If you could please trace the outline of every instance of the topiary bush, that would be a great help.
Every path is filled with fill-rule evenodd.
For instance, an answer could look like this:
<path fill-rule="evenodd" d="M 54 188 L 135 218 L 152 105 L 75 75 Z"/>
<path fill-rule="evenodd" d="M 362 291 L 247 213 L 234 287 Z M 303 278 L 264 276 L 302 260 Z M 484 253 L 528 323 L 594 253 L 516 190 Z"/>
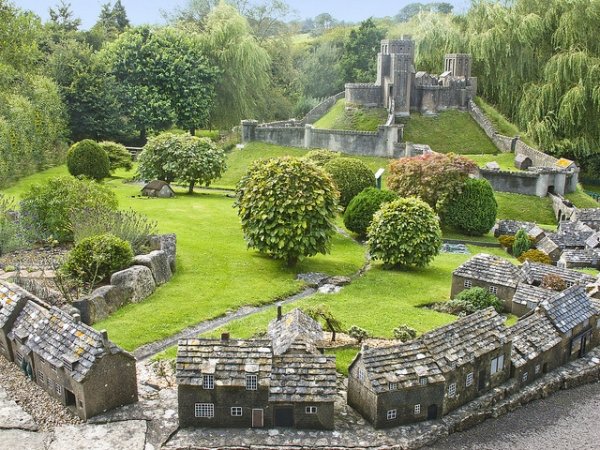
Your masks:
<path fill-rule="evenodd" d="M 520 257 L 522 253 L 526 252 L 531 246 L 531 242 L 529 237 L 526 231 L 520 228 L 515 235 L 515 240 L 512 247 L 512 253 L 516 258 Z"/>
<path fill-rule="evenodd" d="M 364 329 L 355 325 L 352 325 L 348 330 L 348 335 L 353 338 L 356 339 L 359 344 L 365 339 L 369 336 L 369 333 Z"/>
<path fill-rule="evenodd" d="M 501 312 L 503 308 L 502 302 L 493 294 L 484 288 L 478 287 L 474 287 L 462 291 L 457 295 L 455 299 L 449 301 L 448 305 L 453 313 L 464 313 L 469 314 L 493 306 L 496 311 Z"/>
<path fill-rule="evenodd" d="M 133 166 L 132 156 L 126 148 L 121 144 L 110 141 L 106 141 L 98 143 L 105 152 L 106 152 L 109 159 L 109 168 L 110 172 L 114 172 L 117 168 L 122 168 L 126 170 L 131 170 Z"/>
<path fill-rule="evenodd" d="M 61 242 L 69 242 L 73 240 L 73 231 L 72 216 L 76 211 L 99 208 L 103 209 L 116 210 L 117 206 L 117 200 L 115 194 L 106 186 L 91 180 L 82 180 L 70 177 L 58 177 L 48 181 L 43 185 L 34 185 L 25 194 L 20 204 L 22 228 L 27 238 L 33 241 L 45 240 L 51 237 Z"/>
<path fill-rule="evenodd" d="M 499 243 L 505 248 L 509 250 L 510 251 L 512 251 L 512 248 L 515 241 L 515 237 L 510 235 L 500 235 L 498 238 Z"/>
<path fill-rule="evenodd" d="M 374 175 L 368 166 L 360 160 L 355 158 L 338 157 L 331 160 L 322 167 L 331 175 L 340 195 L 339 204 L 345 208 L 354 197 L 368 187 L 374 187 L 376 182 Z"/>
<path fill-rule="evenodd" d="M 77 243 L 67 256 L 66 260 L 61 267 L 61 272 L 68 277 L 82 281 L 92 287 L 98 283 L 106 279 L 114 272 L 124 269 L 130 265 L 134 255 L 130 244 L 127 242 L 110 234 L 104 234 L 87 238 Z"/>
<path fill-rule="evenodd" d="M 483 178 L 467 178 L 459 194 L 451 197 L 447 200 L 443 210 L 442 221 L 445 224 L 453 227 L 463 233 L 468 235 L 479 236 L 488 232 L 495 224 L 498 206 L 495 198 L 493 189 L 488 181 Z"/>
<path fill-rule="evenodd" d="M 543 277 L 540 287 L 560 292 L 567 288 L 567 283 L 563 278 L 558 275 L 552 274 L 548 274 Z"/>
<path fill-rule="evenodd" d="M 548 255 L 541 251 L 536 249 L 531 249 L 522 253 L 517 259 L 522 263 L 526 261 L 535 262 L 546 264 L 552 264 L 552 260 Z"/>
<path fill-rule="evenodd" d="M 423 201 L 413 197 L 401 198 L 385 204 L 376 212 L 368 229 L 368 244 L 372 258 L 382 260 L 385 268 L 394 267 L 424 267 L 439 253 L 442 241 L 439 220 L 432 208 Z"/>
<path fill-rule="evenodd" d="M 407 342 L 417 337 L 417 331 L 413 328 L 405 324 L 403 324 L 393 329 L 393 334 L 395 338 L 403 342 Z"/>
<path fill-rule="evenodd" d="M 70 174 L 76 177 L 83 176 L 97 180 L 102 180 L 110 175 L 110 165 L 108 155 L 98 143 L 90 139 L 86 139 L 72 145 L 67 154 L 67 166 Z"/>
<path fill-rule="evenodd" d="M 398 198 L 397 194 L 386 190 L 382 190 L 372 187 L 368 187 L 352 199 L 345 210 L 343 218 L 346 228 L 356 233 L 361 237 L 366 237 L 367 229 L 373 218 L 374 213 L 379 210 L 382 204 L 386 202 L 392 201 Z"/>
<path fill-rule="evenodd" d="M 334 159 L 341 157 L 341 153 L 333 151 L 326 149 L 316 149 L 310 151 L 304 155 L 303 159 L 309 160 L 318 165 L 322 166 Z"/>
<path fill-rule="evenodd" d="M 265 160 L 256 160 L 250 166 L 247 173 L 239 182 L 237 188 L 237 200 L 238 214 L 241 220 L 243 233 L 248 246 L 278 259 L 285 259 L 289 265 L 295 265 L 297 261 L 304 257 L 329 252 L 331 239 L 335 230 L 334 222 L 337 208 L 337 191 L 330 176 L 322 169 L 309 162 L 291 157 L 282 157 Z"/>

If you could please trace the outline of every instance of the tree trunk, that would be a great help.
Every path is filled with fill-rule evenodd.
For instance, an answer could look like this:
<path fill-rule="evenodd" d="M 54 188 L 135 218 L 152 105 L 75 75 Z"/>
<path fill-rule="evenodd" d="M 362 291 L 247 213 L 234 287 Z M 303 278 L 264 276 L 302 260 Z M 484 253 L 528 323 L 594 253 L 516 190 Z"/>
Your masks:
<path fill-rule="evenodd" d="M 193 127 L 189 129 L 190 135 L 195 136 L 195 131 L 197 130 Z"/>
<path fill-rule="evenodd" d="M 193 194 L 194 190 L 195 181 L 191 181 L 189 185 L 188 192 L 188 194 Z"/>
<path fill-rule="evenodd" d="M 146 127 L 142 127 L 140 130 L 140 137 L 141 145 L 143 146 L 146 142 Z"/>

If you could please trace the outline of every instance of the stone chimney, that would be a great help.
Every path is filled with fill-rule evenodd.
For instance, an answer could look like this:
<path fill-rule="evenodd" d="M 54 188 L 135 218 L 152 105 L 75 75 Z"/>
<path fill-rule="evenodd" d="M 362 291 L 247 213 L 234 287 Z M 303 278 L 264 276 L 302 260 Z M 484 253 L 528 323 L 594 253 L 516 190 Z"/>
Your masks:
<path fill-rule="evenodd" d="M 282 307 L 281 305 L 277 305 L 277 319 L 278 321 L 281 320 L 282 316 Z"/>
<path fill-rule="evenodd" d="M 221 341 L 225 341 L 223 342 L 229 341 L 230 337 L 230 334 L 228 333 L 222 333 L 221 336 Z"/>

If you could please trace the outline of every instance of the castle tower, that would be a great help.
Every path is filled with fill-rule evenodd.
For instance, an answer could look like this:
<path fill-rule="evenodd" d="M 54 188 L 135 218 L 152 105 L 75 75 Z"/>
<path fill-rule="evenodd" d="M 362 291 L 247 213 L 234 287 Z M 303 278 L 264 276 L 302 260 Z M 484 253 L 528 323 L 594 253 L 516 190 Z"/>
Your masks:
<path fill-rule="evenodd" d="M 397 116 L 406 116 L 410 114 L 410 98 L 412 81 L 414 70 L 414 43 L 408 35 L 399 40 L 381 40 L 381 50 L 378 56 L 378 72 L 376 84 L 382 87 L 383 106 L 389 110 L 393 107 L 394 111 Z"/>
<path fill-rule="evenodd" d="M 470 54 L 459 53 L 454 54 L 446 54 L 444 64 L 444 71 L 448 71 L 451 72 L 451 76 L 460 77 L 471 78 L 471 69 L 472 63 Z"/>

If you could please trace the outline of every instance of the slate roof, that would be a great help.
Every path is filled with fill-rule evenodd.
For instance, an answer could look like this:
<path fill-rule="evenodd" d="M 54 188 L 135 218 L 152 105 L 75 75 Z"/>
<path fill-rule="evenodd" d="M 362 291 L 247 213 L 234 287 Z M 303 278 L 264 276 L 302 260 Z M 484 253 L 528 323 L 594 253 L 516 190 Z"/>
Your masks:
<path fill-rule="evenodd" d="M 14 339 L 16 337 L 28 344 L 32 340 L 29 338 L 42 332 L 48 323 L 49 311 L 36 303 L 31 301 L 27 301 L 20 313 L 17 316 L 13 323 L 12 328 L 8 335 L 9 339 Z"/>
<path fill-rule="evenodd" d="M 519 268 L 505 259 L 484 253 L 480 253 L 471 258 L 456 269 L 453 273 L 453 275 L 471 279 L 479 280 L 495 284 L 507 286 L 515 288 L 521 277 Z"/>
<path fill-rule="evenodd" d="M 513 326 L 509 328 L 510 337 L 512 340 L 512 347 L 511 360 L 516 367 L 521 367 L 531 360 L 535 359 L 541 354 L 560 344 L 562 340 L 560 335 L 549 319 L 543 313 L 535 313 L 520 320 Z"/>
<path fill-rule="evenodd" d="M 560 249 L 560 247 L 556 241 L 553 238 L 554 233 L 544 236 L 536 245 L 536 248 L 541 251 L 548 255 L 550 255 Z"/>
<path fill-rule="evenodd" d="M 260 386 L 268 385 L 268 378 L 271 372 L 273 351 L 269 340 L 228 340 L 206 339 L 187 339 L 179 341 L 176 365 L 176 375 L 178 384 L 191 385 L 202 385 L 202 374 L 215 374 L 215 386 L 246 386 L 246 373 L 258 375 L 258 382 Z"/>
<path fill-rule="evenodd" d="M 562 265 L 563 267 L 574 266 L 583 266 L 588 267 L 597 266 L 600 259 L 600 255 L 597 250 L 583 249 L 570 249 L 563 251 L 559 260 L 559 265 Z"/>
<path fill-rule="evenodd" d="M 543 301 L 556 294 L 556 291 L 526 284 L 527 283 L 519 283 L 518 287 L 512 300 L 515 303 L 523 305 L 532 310 L 533 310 Z"/>
<path fill-rule="evenodd" d="M 296 308 L 281 317 L 281 319 L 275 319 L 269 323 L 268 330 L 268 336 L 272 339 L 273 353 L 276 355 L 280 355 L 288 351 L 295 342 L 299 341 L 311 344 L 310 349 L 305 347 L 308 351 L 313 352 L 317 351 L 315 345 L 324 339 L 324 334 L 321 325 L 299 309 Z"/>
<path fill-rule="evenodd" d="M 489 307 L 425 334 L 421 337 L 442 372 L 446 373 L 502 346 L 507 342 L 507 331 L 504 325 L 504 318 L 497 313 L 493 308 Z"/>
<path fill-rule="evenodd" d="M 595 229 L 597 228 L 596 223 L 600 221 L 600 208 L 585 208 L 583 209 L 576 209 L 572 217 L 572 221 L 580 221 L 590 226 Z"/>
<path fill-rule="evenodd" d="M 337 393 L 337 380 L 335 360 L 335 356 L 328 356 L 312 354 L 287 354 L 273 357 L 273 364 L 270 378 L 269 401 L 278 402 L 333 402 Z"/>
<path fill-rule="evenodd" d="M 556 328 L 563 333 L 567 333 L 586 320 L 599 313 L 590 300 L 582 286 L 574 286 L 542 302 L 540 305 Z"/>
<path fill-rule="evenodd" d="M 593 283 L 595 279 L 593 276 L 573 270 L 535 262 L 525 261 L 520 268 L 523 275 L 523 279 L 529 284 L 540 284 L 542 281 L 545 275 L 550 274 L 556 275 L 562 278 L 565 282 L 569 282 L 575 284 L 579 284 L 583 286 Z"/>
<path fill-rule="evenodd" d="M 494 236 L 497 237 L 501 235 L 515 235 L 519 229 L 525 229 L 525 231 L 529 231 L 537 225 L 531 222 L 526 222 L 510 220 L 506 219 L 507 220 L 499 220 L 493 228 Z"/>
<path fill-rule="evenodd" d="M 167 187 L 172 191 L 173 190 L 170 185 L 166 182 L 162 180 L 152 180 L 143 187 L 143 190 L 148 190 L 159 191 L 166 186 Z"/>
<path fill-rule="evenodd" d="M 20 289 L 15 285 L 3 282 L 0 282 L 0 329 L 5 327 L 12 319 L 19 306 L 19 304 L 27 300 L 27 294 L 24 290 Z"/>
<path fill-rule="evenodd" d="M 600 232 L 596 232 L 590 236 L 586 241 L 586 247 L 591 248 L 595 248 L 600 247 Z"/>
<path fill-rule="evenodd" d="M 373 389 L 377 393 L 388 391 L 390 382 L 397 383 L 399 389 L 419 386 L 420 377 L 427 377 L 428 383 L 444 382 L 444 378 L 441 371 L 431 353 L 421 338 L 409 342 L 388 347 L 376 348 L 363 348 L 361 356 L 366 372 Z"/>
<path fill-rule="evenodd" d="M 532 238 L 536 241 L 538 241 L 543 238 L 546 234 L 546 231 L 544 230 L 540 227 L 536 225 L 528 231 L 528 236 Z"/>

